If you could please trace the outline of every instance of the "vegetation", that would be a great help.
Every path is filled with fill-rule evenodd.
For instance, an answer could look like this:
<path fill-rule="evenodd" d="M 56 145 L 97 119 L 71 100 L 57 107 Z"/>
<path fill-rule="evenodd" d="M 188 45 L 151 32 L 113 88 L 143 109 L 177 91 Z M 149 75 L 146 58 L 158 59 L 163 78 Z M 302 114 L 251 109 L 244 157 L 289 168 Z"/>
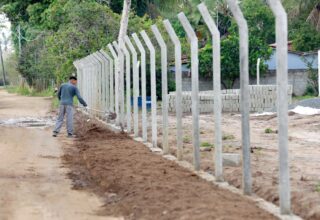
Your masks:
<path fill-rule="evenodd" d="M 234 135 L 230 135 L 224 134 L 222 138 L 222 140 L 231 140 L 235 139 L 235 136 Z"/>
<path fill-rule="evenodd" d="M 120 14 L 122 10 L 123 0 L 10 0 L 1 0 L 0 5 L 1 9 L 7 16 L 12 24 L 13 37 L 16 54 L 16 69 L 27 79 L 30 86 L 37 88 L 36 84 L 40 84 L 35 80 L 40 78 L 49 82 L 53 80 L 58 84 L 66 80 L 69 75 L 74 72 L 73 61 L 89 54 L 101 48 L 105 48 L 107 44 L 117 39 L 120 22 Z M 161 22 L 163 18 L 169 18 L 182 43 L 183 54 L 190 57 L 190 49 L 183 29 L 175 15 L 180 11 L 184 11 L 191 22 L 197 33 L 200 44 L 199 50 L 200 74 L 204 77 L 212 78 L 212 47 L 211 36 L 195 6 L 202 1 L 206 3 L 212 15 L 216 19 L 221 35 L 221 56 L 223 85 L 227 88 L 232 87 L 235 81 L 239 76 L 239 39 L 237 26 L 224 0 L 166 0 L 166 2 L 158 0 L 132 0 L 132 12 L 129 19 L 128 34 L 144 29 L 151 35 L 150 26 L 155 22 L 164 34 L 170 49 L 172 45 L 168 39 Z M 264 60 L 269 58 L 272 52 L 268 45 L 275 42 L 275 30 L 274 16 L 263 0 L 242 0 L 241 5 L 249 27 L 250 76 L 254 77 L 256 73 L 255 67 L 257 58 Z M 318 49 L 320 41 L 319 26 L 320 21 L 319 16 L 320 7 L 317 0 L 283 0 L 289 16 L 289 39 L 293 41 L 294 50 L 309 51 Z M 20 27 L 22 38 L 22 50 L 19 52 L 18 27 Z M 175 89 L 174 83 L 169 81 L 169 91 Z M 261 64 L 261 74 L 265 72 L 267 66 Z M 173 61 L 173 50 L 170 50 L 169 59 Z M 157 85 L 159 89 L 162 83 L 158 79 Z M 160 80 L 160 68 L 156 72 Z M 161 99 L 161 91 L 156 95 Z M 159 64 L 159 54 L 156 60 Z"/>
<path fill-rule="evenodd" d="M 266 135 L 267 134 L 277 133 L 277 131 L 275 131 L 270 128 L 266 128 L 265 131 Z"/>
<path fill-rule="evenodd" d="M 214 145 L 208 142 L 202 142 L 201 145 L 201 147 L 206 148 L 214 148 Z"/>

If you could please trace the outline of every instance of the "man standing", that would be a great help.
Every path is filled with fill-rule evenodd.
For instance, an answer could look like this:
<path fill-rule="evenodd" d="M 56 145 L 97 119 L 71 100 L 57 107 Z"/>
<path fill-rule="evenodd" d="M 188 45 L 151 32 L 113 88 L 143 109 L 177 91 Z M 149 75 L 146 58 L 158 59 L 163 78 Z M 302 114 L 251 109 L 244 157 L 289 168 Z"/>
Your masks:
<path fill-rule="evenodd" d="M 60 131 L 61 128 L 63 124 L 64 116 L 66 113 L 67 125 L 67 129 L 68 137 L 73 137 L 73 99 L 76 95 L 78 99 L 81 104 L 85 107 L 88 105 L 86 103 L 81 96 L 77 87 L 76 88 L 77 83 L 77 79 L 75 76 L 71 76 L 68 83 L 66 83 L 62 84 L 59 90 L 57 95 L 59 100 L 60 100 L 60 104 L 59 113 L 55 128 L 53 132 L 53 136 L 56 137 Z"/>

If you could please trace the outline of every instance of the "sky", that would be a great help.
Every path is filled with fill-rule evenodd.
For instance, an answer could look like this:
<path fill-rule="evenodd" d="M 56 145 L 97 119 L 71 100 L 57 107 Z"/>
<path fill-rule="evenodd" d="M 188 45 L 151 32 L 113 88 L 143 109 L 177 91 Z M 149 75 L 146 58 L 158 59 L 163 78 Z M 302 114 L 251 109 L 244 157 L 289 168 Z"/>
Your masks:
<path fill-rule="evenodd" d="M 6 14 L 0 14 L 0 38 L 2 43 L 3 41 L 3 38 L 2 33 L 4 33 L 6 37 L 11 37 L 11 25 L 9 21 L 5 15 Z M 11 39 L 8 46 L 9 51 L 10 50 L 12 50 L 12 46 Z M 3 47 L 3 42 L 2 44 Z M 5 27 L 2 27 L 3 26 Z"/>

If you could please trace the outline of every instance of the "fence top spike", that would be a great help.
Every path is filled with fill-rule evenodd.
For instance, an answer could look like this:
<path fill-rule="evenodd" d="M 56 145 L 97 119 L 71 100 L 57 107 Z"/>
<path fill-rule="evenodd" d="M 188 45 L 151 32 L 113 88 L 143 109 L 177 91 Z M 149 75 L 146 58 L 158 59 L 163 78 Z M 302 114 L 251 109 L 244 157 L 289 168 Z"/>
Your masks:
<path fill-rule="evenodd" d="M 151 26 L 151 29 L 157 41 L 160 46 L 160 47 L 165 48 L 166 48 L 166 44 L 157 26 L 155 24 Z"/>
<path fill-rule="evenodd" d="M 137 46 L 142 54 L 146 53 L 145 52 L 145 50 L 137 34 L 135 33 L 133 33 L 132 36 L 135 41 Z"/>
<path fill-rule="evenodd" d="M 155 49 L 154 46 L 151 41 L 149 37 L 145 31 L 143 29 L 140 33 L 147 46 L 150 51 L 150 52 L 155 53 Z"/>
<path fill-rule="evenodd" d="M 178 18 L 184 29 L 185 30 L 188 37 L 190 41 L 198 40 L 197 39 L 197 37 L 195 32 L 189 21 L 183 12 L 181 12 L 178 14 Z"/>
<path fill-rule="evenodd" d="M 109 44 L 107 45 L 112 55 L 116 60 L 118 57 L 112 45 L 113 44 Z"/>
<path fill-rule="evenodd" d="M 128 45 L 129 49 L 133 55 L 133 56 L 137 56 L 137 53 L 129 37 L 127 36 L 125 36 L 125 43 Z"/>
<path fill-rule="evenodd" d="M 170 22 L 167 18 L 166 20 L 163 21 L 164 26 L 169 35 L 169 36 L 171 40 L 175 45 L 176 46 L 181 46 L 180 40 L 179 39 Z"/>
<path fill-rule="evenodd" d="M 216 35 L 220 36 L 220 33 L 216 24 L 211 16 L 207 7 L 204 3 L 202 3 L 197 6 L 199 11 L 203 18 L 203 19 L 207 25 L 208 28 L 212 35 Z"/>

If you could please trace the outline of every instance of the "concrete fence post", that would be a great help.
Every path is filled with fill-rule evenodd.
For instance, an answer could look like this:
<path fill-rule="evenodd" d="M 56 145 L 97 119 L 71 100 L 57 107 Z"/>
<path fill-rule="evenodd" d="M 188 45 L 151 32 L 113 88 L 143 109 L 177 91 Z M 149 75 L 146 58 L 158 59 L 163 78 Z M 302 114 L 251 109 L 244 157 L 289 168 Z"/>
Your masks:
<path fill-rule="evenodd" d="M 240 80 L 241 100 L 240 104 L 242 120 L 241 126 L 242 128 L 242 141 L 243 173 L 243 190 L 245 195 L 251 195 L 252 191 L 251 163 L 251 159 L 250 139 L 250 126 L 249 121 L 250 105 L 249 82 L 249 61 L 248 32 L 248 28 L 247 23 L 238 4 L 238 0 L 227 0 L 230 9 L 237 23 L 239 28 L 240 46 Z"/>
<path fill-rule="evenodd" d="M 268 0 L 268 3 L 272 11 L 276 18 L 276 36 L 277 58 L 277 100 L 278 122 L 278 137 L 279 159 L 279 188 L 280 208 L 281 214 L 290 214 L 291 212 L 290 180 L 289 167 L 288 139 L 288 32 L 287 15 L 284 9 L 280 0 Z"/>
<path fill-rule="evenodd" d="M 146 98 L 146 53 L 144 48 L 141 42 L 136 33 L 135 32 L 132 36 L 140 52 L 141 56 L 141 80 L 142 86 L 141 84 L 142 94 L 142 137 L 144 142 L 147 142 L 148 138 L 147 137 L 147 128 L 148 130 L 147 117 Z"/>
<path fill-rule="evenodd" d="M 218 29 L 205 4 L 203 2 L 197 6 L 212 36 L 213 54 L 213 77 L 214 99 L 214 106 L 215 128 L 215 176 L 217 181 L 223 181 L 223 166 L 222 145 L 222 130 L 221 126 L 222 116 L 221 90 L 221 67 L 220 58 L 221 60 L 220 51 L 220 33 Z"/>
<path fill-rule="evenodd" d="M 107 96 L 108 101 L 109 103 L 109 107 L 108 111 L 111 112 L 115 112 L 114 103 L 114 88 L 113 79 L 114 73 L 113 75 L 114 67 L 114 63 L 113 59 L 109 56 L 110 55 L 103 50 L 100 50 L 101 54 L 108 60 L 109 64 L 109 72 L 108 70 L 109 76 L 107 78 L 108 83 L 109 81 L 107 88 L 109 88 L 109 96 Z"/>
<path fill-rule="evenodd" d="M 109 79 L 110 71 L 109 73 L 109 68 L 110 62 L 108 58 L 103 55 L 101 51 L 100 51 L 97 53 L 99 56 L 103 61 L 104 65 L 103 76 L 103 81 L 102 79 L 103 85 L 103 96 L 104 110 L 107 112 L 109 112 L 110 102 L 109 104 L 110 97 L 109 90 L 110 92 L 109 86 L 110 84 Z"/>
<path fill-rule="evenodd" d="M 119 74 L 118 82 L 119 96 L 118 94 L 119 104 L 119 124 L 121 127 L 124 126 L 124 53 L 123 48 L 121 49 L 119 45 L 115 40 L 113 43 L 112 43 L 115 49 L 118 54 L 118 63 L 119 67 L 118 68 Z M 120 56 L 122 56 L 121 58 L 120 60 Z"/>
<path fill-rule="evenodd" d="M 318 95 L 320 98 L 320 50 L 318 50 Z"/>
<path fill-rule="evenodd" d="M 181 50 L 181 45 L 180 41 L 171 24 L 168 20 L 164 20 L 163 23 L 166 30 L 175 48 L 175 70 L 176 92 L 176 104 L 177 132 L 176 137 L 177 135 L 177 156 L 178 160 L 182 160 L 183 156 L 183 140 L 182 119 L 182 71 Z M 168 152 L 169 154 L 169 150 L 168 148 Z"/>
<path fill-rule="evenodd" d="M 112 45 L 113 44 L 108 44 L 108 48 L 111 53 L 114 60 L 114 86 L 115 104 L 116 121 L 116 125 L 119 126 L 120 123 L 119 118 L 119 73 L 118 68 L 119 68 L 117 64 L 118 62 L 118 58 L 117 54 L 114 49 Z"/>
<path fill-rule="evenodd" d="M 198 55 L 198 39 L 191 25 L 183 12 L 178 14 L 178 18 L 184 29 L 190 42 L 191 48 L 191 63 L 192 85 L 192 107 L 193 129 L 193 161 L 195 170 L 200 170 L 200 143 L 199 120 L 199 84 Z"/>
<path fill-rule="evenodd" d="M 97 54 L 96 52 L 92 54 L 92 57 L 95 59 L 96 63 L 96 80 L 95 85 L 96 85 L 95 89 L 97 93 L 96 102 L 97 100 L 97 110 L 101 111 L 102 109 L 102 102 L 101 104 L 102 98 L 102 76 L 103 62 Z"/>
<path fill-rule="evenodd" d="M 150 54 L 150 65 L 151 93 L 151 109 L 152 123 L 151 128 L 152 126 L 152 143 L 153 147 L 157 147 L 157 104 L 156 85 L 156 64 L 155 49 L 150 39 L 145 31 L 144 30 L 140 32 L 140 33 L 149 50 Z"/>
<path fill-rule="evenodd" d="M 130 133 L 131 133 L 132 128 L 131 125 L 131 57 L 129 52 L 125 44 L 123 46 L 124 54 L 125 54 L 126 72 L 126 110 L 127 132 Z"/>
<path fill-rule="evenodd" d="M 256 72 L 257 78 L 257 85 L 260 85 L 260 64 L 261 60 L 259 57 L 257 60 L 257 74 Z"/>
<path fill-rule="evenodd" d="M 152 25 L 151 28 L 154 35 L 161 49 L 161 69 L 162 95 L 162 145 L 164 154 L 169 154 L 168 137 L 168 104 L 167 97 L 168 93 L 167 72 L 168 67 L 167 64 L 167 47 L 165 42 L 161 34 L 156 25 Z"/>
<path fill-rule="evenodd" d="M 139 73 L 137 57 L 137 53 L 129 37 L 127 36 L 125 36 L 125 42 L 129 49 L 132 55 L 132 60 L 133 80 L 133 105 L 134 111 L 133 109 L 134 115 L 133 119 L 134 125 L 134 137 L 138 137 L 139 135 L 139 110 L 138 106 L 139 88 Z"/>

